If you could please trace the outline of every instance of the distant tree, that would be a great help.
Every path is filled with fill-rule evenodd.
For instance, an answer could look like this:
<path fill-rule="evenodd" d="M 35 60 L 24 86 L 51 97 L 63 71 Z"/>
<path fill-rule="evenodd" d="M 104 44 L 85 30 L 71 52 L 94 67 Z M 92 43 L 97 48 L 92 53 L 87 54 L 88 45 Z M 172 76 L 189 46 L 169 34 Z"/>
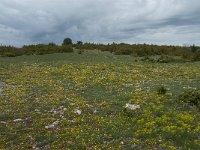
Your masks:
<path fill-rule="evenodd" d="M 197 50 L 197 47 L 193 44 L 191 47 L 191 50 L 194 54 Z"/>
<path fill-rule="evenodd" d="M 83 45 L 83 42 L 81 41 L 77 41 L 77 45 Z"/>
<path fill-rule="evenodd" d="M 51 42 L 47 45 L 52 46 L 56 46 L 56 44 L 52 42 Z"/>
<path fill-rule="evenodd" d="M 65 38 L 62 45 L 72 45 L 72 39 L 70 38 Z"/>

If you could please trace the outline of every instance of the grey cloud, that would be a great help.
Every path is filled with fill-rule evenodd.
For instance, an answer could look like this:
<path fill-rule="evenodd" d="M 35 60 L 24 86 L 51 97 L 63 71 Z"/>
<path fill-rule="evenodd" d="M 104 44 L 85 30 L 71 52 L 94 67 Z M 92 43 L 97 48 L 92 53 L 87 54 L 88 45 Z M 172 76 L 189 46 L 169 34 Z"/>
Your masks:
<path fill-rule="evenodd" d="M 108 0 L 50 0 L 19 0 L 2 0 L 0 6 L 1 13 L 0 14 L 0 44 L 8 44 L 20 46 L 24 44 L 39 43 L 45 43 L 52 42 L 61 43 L 65 37 L 70 37 L 75 41 L 79 40 L 93 42 L 105 42 L 103 43 L 114 42 L 145 43 L 168 44 L 178 44 L 191 43 L 200 44 L 199 33 L 200 35 L 200 1 L 198 0 L 148 0 Z"/>

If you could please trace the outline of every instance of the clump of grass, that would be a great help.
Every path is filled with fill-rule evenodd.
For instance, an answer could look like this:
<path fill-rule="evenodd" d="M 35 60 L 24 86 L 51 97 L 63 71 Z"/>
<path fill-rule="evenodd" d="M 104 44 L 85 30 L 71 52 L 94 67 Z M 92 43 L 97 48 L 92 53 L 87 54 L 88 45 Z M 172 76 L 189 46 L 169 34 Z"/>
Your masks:
<path fill-rule="evenodd" d="M 161 56 L 159 56 L 161 57 L 157 59 L 157 62 L 160 63 L 167 63 L 174 62 L 175 61 L 173 57 L 167 56 L 163 56 L 165 55 Z"/>
<path fill-rule="evenodd" d="M 78 54 L 82 54 L 84 51 L 85 50 L 78 50 Z"/>
<path fill-rule="evenodd" d="M 189 90 L 185 90 L 182 94 L 179 95 L 179 100 L 183 102 L 187 103 L 191 105 L 194 105 L 198 107 L 199 110 L 200 108 L 200 90 L 198 89 L 187 89 Z"/>
<path fill-rule="evenodd" d="M 157 89 L 157 93 L 160 95 L 163 95 L 167 93 L 167 90 L 165 86 L 164 88 L 163 84 L 161 87 L 160 85 Z"/>

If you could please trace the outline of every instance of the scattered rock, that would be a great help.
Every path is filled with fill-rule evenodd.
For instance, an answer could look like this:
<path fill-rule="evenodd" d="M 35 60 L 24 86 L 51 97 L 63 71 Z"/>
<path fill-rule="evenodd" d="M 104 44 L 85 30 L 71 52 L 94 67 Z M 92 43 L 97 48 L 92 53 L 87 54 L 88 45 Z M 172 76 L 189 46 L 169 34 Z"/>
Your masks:
<path fill-rule="evenodd" d="M 4 82 L 0 82 L 0 87 L 11 87 L 11 85 L 9 85 Z"/>
<path fill-rule="evenodd" d="M 0 86 L 2 87 L 3 86 L 7 86 L 7 84 L 3 82 L 0 82 Z"/>
<path fill-rule="evenodd" d="M 127 103 L 124 107 L 125 109 L 132 110 L 139 109 L 140 107 L 140 105 L 131 104 Z"/>
<path fill-rule="evenodd" d="M 0 95 L 1 95 L 5 96 L 6 94 L 3 88 L 6 87 L 11 87 L 11 85 L 9 85 L 4 82 L 0 82 Z"/>
<path fill-rule="evenodd" d="M 3 89 L 1 87 L 0 90 L 0 94 L 3 93 Z"/>

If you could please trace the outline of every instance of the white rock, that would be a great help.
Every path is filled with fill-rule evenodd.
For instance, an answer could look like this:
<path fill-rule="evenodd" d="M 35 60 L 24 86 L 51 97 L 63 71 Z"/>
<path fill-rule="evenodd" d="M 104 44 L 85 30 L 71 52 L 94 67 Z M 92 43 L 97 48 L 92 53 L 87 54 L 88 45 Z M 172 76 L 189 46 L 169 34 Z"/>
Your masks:
<path fill-rule="evenodd" d="M 58 120 L 52 123 L 52 124 L 56 126 L 60 123 L 59 122 Z"/>
<path fill-rule="evenodd" d="M 65 106 L 61 106 L 57 109 L 61 109 Z"/>
<path fill-rule="evenodd" d="M 7 124 L 7 122 L 1 121 L 0 124 Z"/>
<path fill-rule="evenodd" d="M 81 115 L 82 111 L 78 109 L 77 108 L 74 112 L 79 115 Z"/>
<path fill-rule="evenodd" d="M 51 124 L 52 125 L 45 126 L 46 129 L 51 129 L 55 127 L 55 126 Z"/>
<path fill-rule="evenodd" d="M 131 110 L 139 109 L 140 107 L 140 105 L 131 104 L 127 103 L 124 107 L 125 108 Z"/>
<path fill-rule="evenodd" d="M 13 120 L 13 122 L 20 122 L 24 120 L 21 119 L 17 119 Z"/>
<path fill-rule="evenodd" d="M 96 108 L 93 112 L 94 114 L 98 112 L 97 111 Z"/>
<path fill-rule="evenodd" d="M 56 121 L 51 124 L 47 126 L 44 127 L 47 129 L 51 129 L 56 127 L 59 123 L 58 119 L 57 121 Z"/>
<path fill-rule="evenodd" d="M 59 112 L 55 110 L 54 109 L 53 114 L 58 114 Z"/>

